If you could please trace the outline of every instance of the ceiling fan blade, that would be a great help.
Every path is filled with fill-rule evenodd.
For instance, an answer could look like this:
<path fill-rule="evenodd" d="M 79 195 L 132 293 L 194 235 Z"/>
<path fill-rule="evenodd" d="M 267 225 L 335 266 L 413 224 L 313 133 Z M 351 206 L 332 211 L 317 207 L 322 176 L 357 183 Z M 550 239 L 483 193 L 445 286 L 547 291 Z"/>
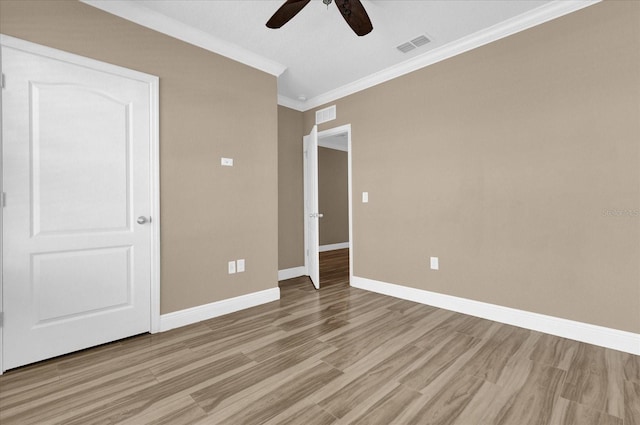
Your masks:
<path fill-rule="evenodd" d="M 335 0 L 335 3 L 347 23 L 358 36 L 363 36 L 372 31 L 373 27 L 370 19 L 365 9 L 360 0 Z"/>
<path fill-rule="evenodd" d="M 287 0 L 274 14 L 269 20 L 266 24 L 266 26 L 273 29 L 282 27 L 285 24 L 290 20 L 306 6 L 311 0 Z"/>

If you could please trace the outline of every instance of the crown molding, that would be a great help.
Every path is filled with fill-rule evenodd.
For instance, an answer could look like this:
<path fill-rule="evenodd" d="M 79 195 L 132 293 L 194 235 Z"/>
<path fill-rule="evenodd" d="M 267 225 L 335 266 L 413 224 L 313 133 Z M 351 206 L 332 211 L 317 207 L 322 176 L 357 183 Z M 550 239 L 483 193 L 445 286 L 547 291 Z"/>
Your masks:
<path fill-rule="evenodd" d="M 298 111 L 303 112 L 308 108 L 305 109 L 305 102 L 300 101 L 292 99 L 286 96 L 280 95 L 278 95 L 278 105 L 290 108 Z"/>
<path fill-rule="evenodd" d="M 385 82 L 468 51 L 560 17 L 600 2 L 602 0 L 556 0 L 525 13 L 517 16 L 430 51 L 401 63 L 310 99 L 302 103 L 302 110 L 306 111 Z"/>
<path fill-rule="evenodd" d="M 235 44 L 225 41 L 164 15 L 144 7 L 133 2 L 108 0 L 80 0 L 81 2 L 140 25 L 162 33 L 188 43 L 202 48 L 278 77 L 284 72 L 286 66 L 256 54 Z"/>
<path fill-rule="evenodd" d="M 303 112 L 385 82 L 452 57 L 584 8 L 600 2 L 602 0 L 556 0 L 535 9 L 460 39 L 358 80 L 305 101 L 296 100 L 279 94 L 277 104 Z M 286 66 L 266 58 L 234 44 L 223 40 L 132 2 L 117 0 L 79 0 L 84 3 L 133 22 L 229 58 L 278 77 L 285 71 Z"/>

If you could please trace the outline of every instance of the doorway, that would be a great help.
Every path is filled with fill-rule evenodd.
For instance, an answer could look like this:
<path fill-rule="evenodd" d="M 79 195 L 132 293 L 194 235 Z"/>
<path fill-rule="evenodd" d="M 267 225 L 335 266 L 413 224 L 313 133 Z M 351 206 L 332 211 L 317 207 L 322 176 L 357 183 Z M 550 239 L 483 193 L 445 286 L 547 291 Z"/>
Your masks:
<path fill-rule="evenodd" d="M 318 184 L 319 210 L 324 215 L 319 222 L 319 256 L 320 286 L 325 287 L 338 284 L 349 284 L 349 210 L 348 179 L 348 151 L 347 132 L 319 137 L 318 144 Z"/>
<path fill-rule="evenodd" d="M 305 165 L 304 169 L 305 191 L 305 268 L 316 288 L 338 283 L 349 283 L 353 273 L 352 212 L 351 124 L 315 133 L 315 128 L 310 135 L 305 137 Z M 341 174 L 345 177 L 346 202 L 319 202 L 318 196 L 322 191 L 326 199 L 332 192 L 331 185 L 336 183 L 335 178 L 323 191 L 319 187 L 323 172 L 318 166 L 323 156 L 338 158 L 331 167 L 339 167 L 340 155 L 346 155 L 346 172 Z M 316 162 L 312 166 L 307 165 L 310 157 Z M 322 229 L 325 223 L 335 228 Z M 330 210 L 322 211 L 323 205 Z M 317 134 L 317 140 L 310 141 Z M 346 216 L 340 217 L 342 210 Z M 313 148 L 316 152 L 307 152 Z M 314 212 L 308 208 L 317 208 Z M 317 197 L 314 204 L 313 200 L 313 196 Z M 343 188 L 336 192 L 344 192 Z"/>

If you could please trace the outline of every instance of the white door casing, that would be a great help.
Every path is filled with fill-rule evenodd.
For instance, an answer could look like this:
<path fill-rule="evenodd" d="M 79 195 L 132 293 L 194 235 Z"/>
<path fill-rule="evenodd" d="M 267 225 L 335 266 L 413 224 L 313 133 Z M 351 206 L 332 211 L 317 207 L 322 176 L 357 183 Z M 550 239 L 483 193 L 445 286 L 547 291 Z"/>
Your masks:
<path fill-rule="evenodd" d="M 332 148 L 323 142 L 323 139 L 330 138 L 340 135 L 346 135 L 347 143 L 346 149 L 347 151 L 347 162 L 348 174 L 347 178 L 348 182 L 348 214 L 349 236 L 349 282 L 353 282 L 353 261 L 354 257 L 353 230 L 353 220 L 352 189 L 352 157 L 351 148 L 352 144 L 351 137 L 351 123 L 318 132 L 318 146 L 327 147 Z"/>
<path fill-rule="evenodd" d="M 305 237 L 306 255 L 305 260 L 307 272 L 316 289 L 319 289 L 320 280 L 319 273 L 319 225 L 318 221 L 322 215 L 318 211 L 318 137 L 317 126 L 314 126 L 309 135 L 304 136 L 303 143 L 304 184 L 305 220 Z"/>
<path fill-rule="evenodd" d="M 3 296 L 2 371 L 11 368 L 140 333 L 158 330 L 159 299 L 158 86 L 157 77 L 69 54 L 2 35 L 2 70 L 6 83 L 2 93 L 3 190 L 6 194 L 6 204 L 3 210 Z M 138 217 L 144 217 L 147 221 L 138 225 Z"/>

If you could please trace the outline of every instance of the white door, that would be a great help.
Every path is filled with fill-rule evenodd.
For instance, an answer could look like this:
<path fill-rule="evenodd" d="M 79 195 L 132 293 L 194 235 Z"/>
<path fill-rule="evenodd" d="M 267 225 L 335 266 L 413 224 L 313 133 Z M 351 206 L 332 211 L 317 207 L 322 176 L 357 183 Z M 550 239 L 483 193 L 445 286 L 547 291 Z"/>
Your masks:
<path fill-rule="evenodd" d="M 319 287 L 320 282 L 319 271 L 319 225 L 318 220 L 323 216 L 318 211 L 318 139 L 317 126 L 314 126 L 310 134 L 304 137 L 303 143 L 304 147 L 304 156 L 303 160 L 304 164 L 305 192 L 305 217 L 307 240 L 306 248 L 307 260 L 306 262 L 309 276 L 317 290 Z"/>
<path fill-rule="evenodd" d="M 150 83 L 61 60 L 3 45 L 1 55 L 6 85 L 2 92 L 3 190 L 7 196 L 3 211 L 4 319 L 3 346 L 3 370 L 144 332 L 150 331 L 150 258 L 151 254 L 150 199 Z"/>

